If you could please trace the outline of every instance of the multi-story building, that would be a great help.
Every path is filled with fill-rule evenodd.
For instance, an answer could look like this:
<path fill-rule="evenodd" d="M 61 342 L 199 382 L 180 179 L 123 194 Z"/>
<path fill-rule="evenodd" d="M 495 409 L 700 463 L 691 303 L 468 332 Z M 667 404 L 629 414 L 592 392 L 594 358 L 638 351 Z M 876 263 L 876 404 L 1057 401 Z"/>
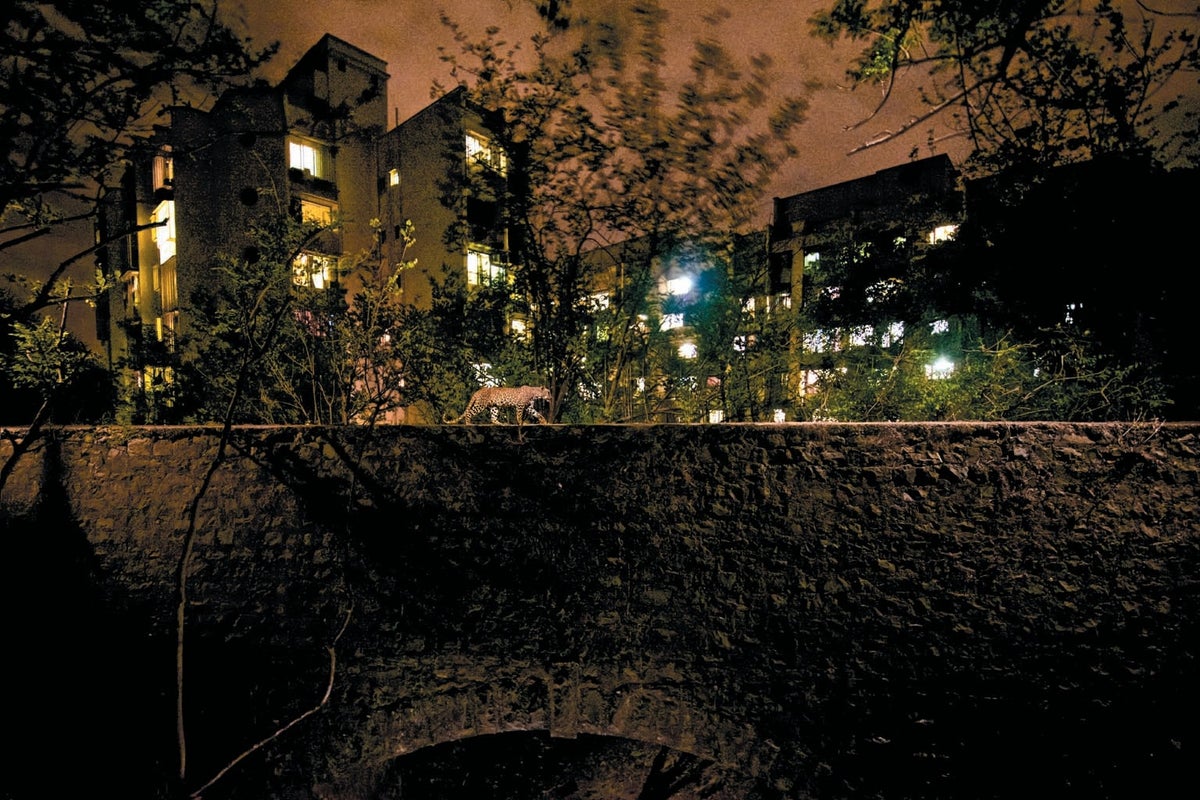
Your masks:
<path fill-rule="evenodd" d="M 875 174 L 775 200 L 773 220 L 766 230 L 712 239 L 724 243 L 719 254 L 688 242 L 664 241 L 650 248 L 641 240 L 598 252 L 619 266 L 609 269 L 615 289 L 627 285 L 637 263 L 645 276 L 635 292 L 647 294 L 644 345 L 637 358 L 613 360 L 624 373 L 615 381 L 623 393 L 622 418 L 650 421 L 784 421 L 811 418 L 802 400 L 818 388 L 820 371 L 840 367 L 849 359 L 894 348 L 907 337 L 930 343 L 948 359 L 930 363 L 931 378 L 946 373 L 960 351 L 964 320 L 954 317 L 921 320 L 927 331 L 886 316 L 884 297 L 930 246 L 953 238 L 965 215 L 958 171 L 945 155 L 882 170 Z M 881 300 L 867 315 L 827 316 L 821 302 L 834 294 L 856 294 L 864 297 L 857 310 Z M 608 304 L 612 291 L 597 294 Z"/>
<path fill-rule="evenodd" d="M 99 236 L 117 242 L 100 251 L 101 266 L 120 280 L 99 308 L 99 333 L 113 371 L 127 378 L 131 394 L 152 406 L 154 387 L 170 380 L 168 355 L 188 323 L 184 311 L 194 288 L 219 277 L 214 265 L 220 253 L 253 256 L 250 232 L 255 221 L 282 211 L 323 223 L 341 219 L 341 224 L 314 240 L 296 260 L 294 281 L 320 289 L 337 281 L 337 263 L 342 254 L 375 248 L 377 239 L 369 221 L 376 216 L 377 142 L 387 123 L 387 63 L 328 34 L 305 54 L 278 85 L 233 89 L 223 93 L 210 111 L 181 107 L 172 109 L 169 124 L 157 132 L 125 172 L 119 186 L 110 189 Z M 119 237 L 136 229 L 136 236 Z"/>
<path fill-rule="evenodd" d="M 406 302 L 421 308 L 429 307 L 432 283 L 452 274 L 462 275 L 467 288 L 505 281 L 509 275 L 509 230 L 503 212 L 510 158 L 494 136 L 498 123 L 489 113 L 470 102 L 463 88 L 454 89 L 386 133 L 381 141 L 380 217 L 384 259 L 391 264 L 415 260 L 417 268 L 401 273 L 401 284 Z M 405 252 L 402 232 L 407 221 L 413 222 L 414 243 Z"/>
<path fill-rule="evenodd" d="M 963 196 L 958 172 L 947 155 L 939 155 L 885 169 L 864 177 L 775 200 L 770 233 L 770 268 L 767 295 L 809 294 L 816 289 L 812 274 L 823 257 L 853 257 L 853 250 L 880 239 L 899 240 L 916 248 L 952 237 L 963 217 Z M 808 289 L 805 282 L 806 271 L 810 277 Z"/>
<path fill-rule="evenodd" d="M 961 352 L 964 319 L 955 317 L 918 320 L 889 316 L 889 310 L 902 292 L 914 265 L 930 247 L 954 239 L 965 214 L 963 186 L 957 169 L 946 155 L 939 155 L 882 170 L 861 178 L 775 200 L 773 219 L 769 231 L 769 262 L 764 290 L 767 302 L 775 307 L 794 304 L 803 317 L 791 344 L 794 355 L 790 380 L 792 397 L 799 398 L 816 390 L 820 369 L 844 365 L 852 356 L 891 351 L 907 338 L 917 338 L 939 355 L 925 369 L 934 378 L 954 369 L 956 355 Z M 789 407 L 776 416 L 791 418 L 798 411 Z"/>
<path fill-rule="evenodd" d="M 232 89 L 222 94 L 211 109 L 173 108 L 169 123 L 147 140 L 116 186 L 109 189 L 97 232 L 99 240 L 113 242 L 98 252 L 100 267 L 120 280 L 98 305 L 98 332 L 112 372 L 123 377 L 127 395 L 153 420 L 156 388 L 169 384 L 177 334 L 187 331 L 186 310 L 194 289 L 219 277 L 215 265 L 222 254 L 254 259 L 253 224 L 285 212 L 296 218 L 332 224 L 294 260 L 294 283 L 318 289 L 340 287 L 352 298 L 354 288 L 338 265 L 348 257 L 363 257 L 391 265 L 417 257 L 420 269 L 402 275 L 405 300 L 420 306 L 430 303 L 429 277 L 459 270 L 468 284 L 492 281 L 505 274 L 507 236 L 497 213 L 501 191 L 463 193 L 459 180 L 486 170 L 493 184 L 507 174 L 507 156 L 493 144 L 481 112 L 470 107 L 461 91 L 454 91 L 387 132 L 387 63 L 336 37 L 327 34 L 300 58 L 278 85 Z M 416 245 L 404 252 L 405 221 L 415 224 Z"/>

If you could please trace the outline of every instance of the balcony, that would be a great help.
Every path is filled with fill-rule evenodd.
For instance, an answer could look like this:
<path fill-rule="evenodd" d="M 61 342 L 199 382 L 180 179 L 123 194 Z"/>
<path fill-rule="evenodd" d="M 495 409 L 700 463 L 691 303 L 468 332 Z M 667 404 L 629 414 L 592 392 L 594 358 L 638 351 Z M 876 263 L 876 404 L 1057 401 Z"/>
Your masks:
<path fill-rule="evenodd" d="M 289 168 L 288 175 L 293 186 L 330 199 L 337 199 L 338 195 L 336 184 L 330 180 L 316 177 L 309 171 L 296 168 Z"/>

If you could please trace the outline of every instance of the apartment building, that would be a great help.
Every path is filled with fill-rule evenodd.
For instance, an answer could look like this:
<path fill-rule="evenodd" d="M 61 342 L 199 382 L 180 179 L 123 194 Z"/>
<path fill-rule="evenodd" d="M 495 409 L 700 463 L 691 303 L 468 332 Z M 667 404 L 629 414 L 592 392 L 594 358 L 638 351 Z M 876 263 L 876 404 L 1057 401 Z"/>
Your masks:
<path fill-rule="evenodd" d="M 208 111 L 182 106 L 172 109 L 169 122 L 144 144 L 116 187 L 109 190 L 97 235 L 114 243 L 98 252 L 100 266 L 119 280 L 98 308 L 98 332 L 112 371 L 126 378 L 128 391 L 150 399 L 155 387 L 170 382 L 171 356 L 177 335 L 187 330 L 186 310 L 193 288 L 219 278 L 214 266 L 220 253 L 254 259 L 253 223 L 282 212 L 322 222 L 343 221 L 311 243 L 296 260 L 294 281 L 320 289 L 338 282 L 338 259 L 347 253 L 372 250 L 377 242 L 369 221 L 376 216 L 377 142 L 387 123 L 387 63 L 328 34 L 307 51 L 278 85 L 234 89 L 224 93 Z"/>
<path fill-rule="evenodd" d="M 606 309 L 630 286 L 647 297 L 641 323 L 644 345 L 611 361 L 623 374 L 609 377 L 620 403 L 617 412 L 621 419 L 667 422 L 792 421 L 812 418 L 803 400 L 818 389 L 820 372 L 893 349 L 906 339 L 919 340 L 944 356 L 928 365 L 931 379 L 949 374 L 961 352 L 966 320 L 952 317 L 915 321 L 886 317 L 887 295 L 930 246 L 952 240 L 964 218 L 964 198 L 959 173 L 948 157 L 940 155 L 800 194 L 775 199 L 771 224 L 764 230 L 692 241 L 627 242 L 593 254 L 593 260 L 612 261 L 595 295 Z M 849 306 L 857 311 L 874 304 L 867 314 L 830 314 L 825 300 L 859 294 L 863 301 Z M 710 249 L 718 241 L 720 253 Z"/>
<path fill-rule="evenodd" d="M 168 122 L 140 146 L 118 185 L 109 188 L 97 227 L 97 240 L 112 242 L 98 251 L 98 266 L 119 279 L 97 306 L 97 331 L 112 373 L 121 377 L 126 395 L 152 422 L 157 391 L 171 383 L 177 338 L 188 329 L 187 309 L 194 288 L 220 278 L 215 266 L 222 255 L 254 260 L 254 224 L 283 214 L 331 225 L 294 260 L 293 283 L 315 289 L 341 289 L 353 297 L 352 277 L 341 268 L 350 259 L 372 259 L 386 266 L 417 258 L 420 268 L 401 276 L 406 300 L 419 306 L 430 303 L 430 277 L 444 278 L 446 270 L 461 272 L 467 285 L 501 279 L 506 273 L 507 237 L 498 212 L 508 157 L 494 144 L 481 111 L 469 106 L 461 90 L 453 91 L 408 120 L 387 131 L 387 63 L 330 34 L 308 49 L 278 85 L 231 89 L 220 96 L 211 109 L 173 108 Z M 477 177 L 482 170 L 495 191 L 464 193 L 456 177 Z M 407 219 L 414 223 L 417 243 L 405 253 L 403 233 Z"/>
<path fill-rule="evenodd" d="M 964 215 L 964 200 L 959 173 L 948 156 L 939 155 L 885 169 L 867 176 L 774 200 L 769 243 L 771 263 L 767 295 L 812 293 L 816 288 L 816 274 L 822 259 L 852 257 L 854 248 L 885 237 L 916 246 L 952 238 Z M 804 287 L 806 270 L 809 275 L 809 288 Z"/>
<path fill-rule="evenodd" d="M 504 217 L 504 199 L 507 189 L 509 156 L 494 134 L 500 123 L 491 114 L 469 101 L 462 87 L 452 90 L 386 133 L 381 140 L 380 216 L 383 256 L 389 264 L 416 260 L 416 267 L 401 274 L 401 285 L 405 301 L 423 309 L 430 305 L 432 283 L 444 280 L 448 274 L 459 274 L 468 288 L 505 282 L 510 274 L 510 233 Z M 402 231 L 407 220 L 413 223 L 414 242 L 405 251 Z"/>
<path fill-rule="evenodd" d="M 953 240 L 965 218 L 965 198 L 961 176 L 948 156 L 939 155 L 881 170 L 873 174 L 804 193 L 775 199 L 768 246 L 769 264 L 764 289 L 765 299 L 776 306 L 794 304 L 804 317 L 791 344 L 800 373 L 789 376 L 793 397 L 800 398 L 816 390 L 820 369 L 843 365 L 852 354 L 889 352 L 906 339 L 918 339 L 938 355 L 925 369 L 931 379 L 951 372 L 961 351 L 966 320 L 956 317 L 915 320 L 888 316 L 889 301 L 897 298 L 912 267 L 933 246 Z M 792 417 L 797 411 L 789 406 L 781 416 Z"/>

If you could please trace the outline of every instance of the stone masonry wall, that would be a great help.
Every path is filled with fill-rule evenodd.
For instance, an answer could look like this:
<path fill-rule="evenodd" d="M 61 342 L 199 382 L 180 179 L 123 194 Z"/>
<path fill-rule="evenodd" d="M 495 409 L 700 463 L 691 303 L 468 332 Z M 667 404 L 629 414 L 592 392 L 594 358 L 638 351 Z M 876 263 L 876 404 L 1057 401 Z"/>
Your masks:
<path fill-rule="evenodd" d="M 965 796 L 980 770 L 990 770 L 991 797 L 1054 789 L 1060 797 L 1103 797 L 1170 783 L 1196 755 L 1196 664 L 1200 602 L 1200 425 L 990 424 L 913 425 L 487 426 L 348 428 L 235 428 L 223 452 L 219 428 L 54 428 L 19 460 L 0 497 L 15 645 L 27 654 L 28 705 L 15 716 L 28 730 L 51 737 L 64 717 L 92 741 L 88 787 L 164 791 L 172 782 L 179 570 L 187 546 L 186 688 L 193 775 L 211 774 L 248 743 L 319 703 L 335 655 L 333 692 L 318 714 L 260 751 L 237 772 L 247 793 L 270 785 L 273 796 L 373 797 L 395 758 L 435 744 L 506 731 L 544 730 L 556 737 L 600 735 L 661 744 L 709 760 L 754 797 Z M 105 741 L 112 716 L 133 714 L 136 746 Z M 2 464 L 19 432 L 10 430 L 0 446 Z"/>

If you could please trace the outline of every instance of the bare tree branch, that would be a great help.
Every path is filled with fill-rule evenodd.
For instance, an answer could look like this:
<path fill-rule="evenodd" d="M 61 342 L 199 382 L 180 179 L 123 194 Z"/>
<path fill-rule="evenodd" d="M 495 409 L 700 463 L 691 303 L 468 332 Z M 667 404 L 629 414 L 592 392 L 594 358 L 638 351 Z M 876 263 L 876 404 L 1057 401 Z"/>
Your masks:
<path fill-rule="evenodd" d="M 197 799 L 202 798 L 202 793 L 231 771 L 236 765 L 268 744 L 279 738 L 289 730 L 324 707 L 329 701 L 335 680 L 337 660 L 336 653 L 336 645 L 347 628 L 353 612 L 352 604 L 347 610 L 343 623 L 330 645 L 326 648 L 330 659 L 328 680 L 324 693 L 319 702 L 267 736 L 252 745 L 237 756 L 203 785 L 191 793 L 190 797 Z"/>

